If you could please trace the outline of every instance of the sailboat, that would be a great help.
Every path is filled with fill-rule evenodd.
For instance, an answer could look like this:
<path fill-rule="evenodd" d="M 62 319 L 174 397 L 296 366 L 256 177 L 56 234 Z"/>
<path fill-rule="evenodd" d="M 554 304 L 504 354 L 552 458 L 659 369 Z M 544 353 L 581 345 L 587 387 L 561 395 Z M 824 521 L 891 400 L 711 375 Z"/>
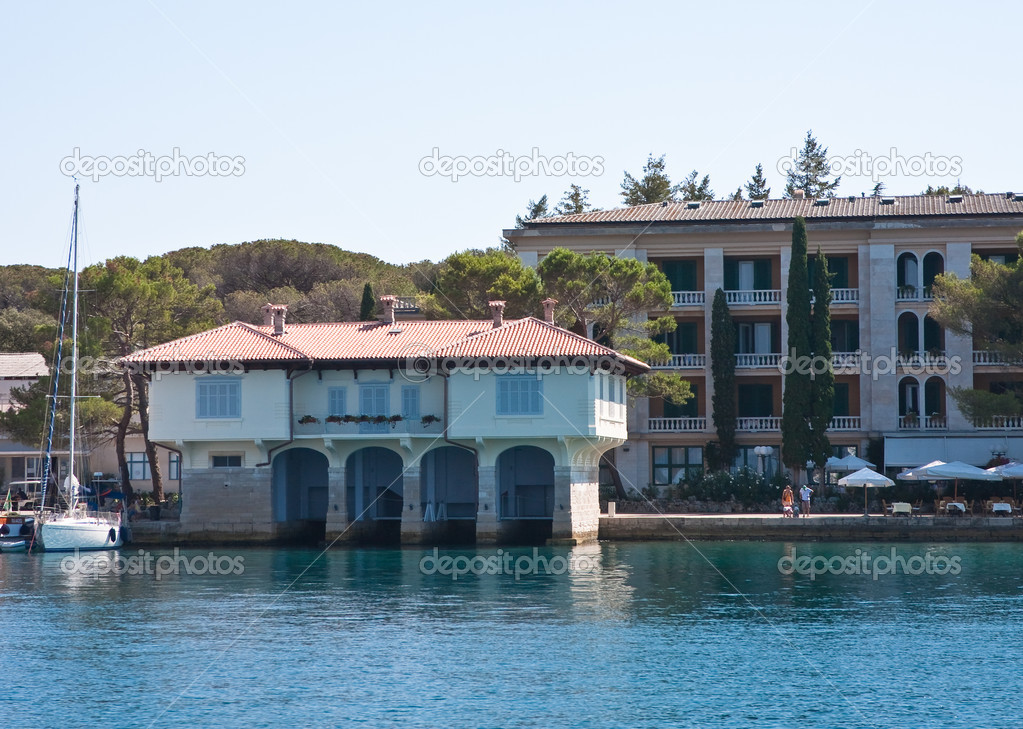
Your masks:
<path fill-rule="evenodd" d="M 72 224 L 72 238 L 61 308 L 60 328 L 62 333 L 58 340 L 46 436 L 46 444 L 42 478 L 42 495 L 37 518 L 38 540 L 46 551 L 62 551 L 108 549 L 120 547 L 123 542 L 122 514 L 89 510 L 88 500 L 81 500 L 81 486 L 76 474 L 77 461 L 76 416 L 78 353 L 78 298 L 79 292 L 78 251 L 79 187 L 76 183 Z M 51 462 L 58 407 L 58 383 L 63 345 L 63 329 L 67 313 L 69 290 L 70 294 L 71 337 L 72 351 L 70 377 L 68 470 L 54 504 L 64 503 L 65 509 L 46 510 L 46 496 L 48 485 L 57 481 L 51 474 Z"/>

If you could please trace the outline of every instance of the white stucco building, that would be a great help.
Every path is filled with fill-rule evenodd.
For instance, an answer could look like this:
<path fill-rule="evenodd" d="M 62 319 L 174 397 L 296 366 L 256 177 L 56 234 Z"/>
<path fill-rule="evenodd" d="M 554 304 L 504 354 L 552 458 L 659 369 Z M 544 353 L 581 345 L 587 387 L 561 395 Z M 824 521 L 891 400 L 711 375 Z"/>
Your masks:
<path fill-rule="evenodd" d="M 136 353 L 124 361 L 150 373 L 150 437 L 181 455 L 181 534 L 202 538 L 253 540 L 322 535 L 329 541 L 369 538 L 405 542 L 458 539 L 485 542 L 550 539 L 569 542 L 596 539 L 598 515 L 598 461 L 601 454 L 627 440 L 625 378 L 647 370 L 646 365 L 552 324 L 553 300 L 545 302 L 546 319 L 503 320 L 504 302 L 492 302 L 492 321 L 411 321 L 395 315 L 394 297 L 383 297 L 383 321 L 315 324 L 286 324 L 286 307 L 266 305 L 262 327 L 237 322 Z"/>

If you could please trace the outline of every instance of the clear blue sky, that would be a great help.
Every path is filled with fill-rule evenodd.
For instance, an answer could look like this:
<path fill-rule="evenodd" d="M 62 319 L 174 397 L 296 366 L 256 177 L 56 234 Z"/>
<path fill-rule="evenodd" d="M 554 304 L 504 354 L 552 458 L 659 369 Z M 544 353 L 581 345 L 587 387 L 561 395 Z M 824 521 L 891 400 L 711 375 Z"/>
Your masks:
<path fill-rule="evenodd" d="M 183 247 L 278 237 L 330 243 L 398 262 L 441 258 L 455 250 L 492 245 L 531 199 L 547 193 L 556 201 L 573 181 L 590 189 L 594 205 L 616 208 L 624 169 L 638 174 L 649 152 L 667 154 L 668 172 L 678 180 L 694 168 L 708 174 L 719 198 L 737 188 L 762 161 L 777 197 L 784 184 L 775 164 L 811 129 L 832 155 L 925 156 L 960 158 L 962 182 L 989 192 L 1023 189 L 1019 37 L 1023 5 L 1017 2 L 791 3 L 525 3 L 499 7 L 493 4 L 154 2 L 8 3 L 0 32 L 3 168 L 0 178 L 0 263 L 59 264 L 66 237 L 73 184 L 60 165 L 78 147 L 81 157 L 154 156 L 242 158 L 240 176 L 115 177 L 82 180 L 87 263 L 122 254 L 144 257 Z M 528 155 L 601 157 L 600 176 L 468 176 L 457 181 L 420 174 L 420 160 L 436 149 L 448 156 Z M 881 178 L 891 194 L 910 194 L 955 179 L 898 174 Z M 844 177 L 839 192 L 856 195 L 873 187 L 869 177 Z"/>

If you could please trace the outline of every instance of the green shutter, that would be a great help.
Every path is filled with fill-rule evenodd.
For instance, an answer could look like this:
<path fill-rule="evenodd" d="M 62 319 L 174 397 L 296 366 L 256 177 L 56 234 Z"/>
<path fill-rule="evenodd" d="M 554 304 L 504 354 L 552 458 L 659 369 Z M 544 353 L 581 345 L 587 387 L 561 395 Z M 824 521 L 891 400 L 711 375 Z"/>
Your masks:
<path fill-rule="evenodd" d="M 767 290 L 772 288 L 771 269 L 771 261 L 768 259 L 758 259 L 754 261 L 754 288 L 757 290 Z"/>
<path fill-rule="evenodd" d="M 850 415 L 849 401 L 850 389 L 848 383 L 838 382 L 834 382 L 834 406 L 833 415 L 837 417 L 846 416 Z"/>
<path fill-rule="evenodd" d="M 724 289 L 731 291 L 738 290 L 738 261 L 732 260 L 724 260 Z"/>

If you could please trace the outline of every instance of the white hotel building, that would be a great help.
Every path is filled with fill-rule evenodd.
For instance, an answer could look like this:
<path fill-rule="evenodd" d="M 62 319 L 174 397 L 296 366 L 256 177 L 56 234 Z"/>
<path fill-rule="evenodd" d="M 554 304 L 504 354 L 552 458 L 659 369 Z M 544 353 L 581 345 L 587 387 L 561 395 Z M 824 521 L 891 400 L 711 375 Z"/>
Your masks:
<path fill-rule="evenodd" d="M 649 312 L 651 316 L 674 315 L 679 327 L 669 339 L 672 358 L 654 366 L 679 371 L 692 383 L 696 397 L 681 409 L 656 399 L 639 399 L 629 413 L 629 440 L 614 452 L 623 479 L 640 487 L 676 482 L 683 469 L 701 467 L 706 443 L 715 439 L 711 405 L 713 386 L 709 367 L 711 306 L 715 290 L 723 289 L 738 328 L 736 362 L 739 462 L 758 467 L 755 446 L 779 447 L 783 378 L 779 366 L 787 338 L 785 293 L 788 283 L 793 217 L 802 216 L 807 222 L 811 258 L 820 246 L 833 271 L 832 338 L 836 376 L 835 414 L 829 434 L 832 444 L 865 454 L 870 441 L 883 441 L 885 469 L 916 466 L 934 459 L 961 460 L 982 466 L 997 452 L 1023 459 L 1023 418 L 970 422 L 957 410 L 947 390 L 955 386 L 995 391 L 1023 390 L 1023 367 L 1003 362 L 980 342 L 947 332 L 928 315 L 933 277 L 947 271 L 968 278 L 972 255 L 1009 262 L 1019 255 L 1014 239 L 1023 228 L 1023 194 L 1005 193 L 957 196 L 852 197 L 754 201 L 657 204 L 529 221 L 524 228 L 503 231 L 525 263 L 532 265 L 557 246 L 581 252 L 597 251 L 656 263 L 672 282 L 673 302 L 668 311 Z"/>

